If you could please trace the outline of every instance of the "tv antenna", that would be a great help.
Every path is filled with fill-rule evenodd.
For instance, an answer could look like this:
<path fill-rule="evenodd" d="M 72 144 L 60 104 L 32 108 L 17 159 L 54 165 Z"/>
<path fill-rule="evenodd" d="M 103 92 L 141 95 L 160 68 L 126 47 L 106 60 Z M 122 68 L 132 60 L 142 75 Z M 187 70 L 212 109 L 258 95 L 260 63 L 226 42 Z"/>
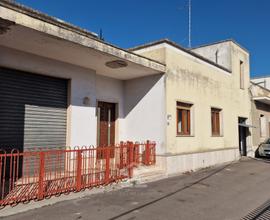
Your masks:
<path fill-rule="evenodd" d="M 189 1 L 188 4 L 189 17 L 188 21 L 189 19 L 188 30 L 189 28 L 188 33 L 189 37 L 188 35 L 189 38 L 188 43 L 188 47 L 191 48 L 191 23 L 192 25 L 191 20 L 191 8 L 192 10 L 191 5 L 191 0 L 187 0 Z"/>

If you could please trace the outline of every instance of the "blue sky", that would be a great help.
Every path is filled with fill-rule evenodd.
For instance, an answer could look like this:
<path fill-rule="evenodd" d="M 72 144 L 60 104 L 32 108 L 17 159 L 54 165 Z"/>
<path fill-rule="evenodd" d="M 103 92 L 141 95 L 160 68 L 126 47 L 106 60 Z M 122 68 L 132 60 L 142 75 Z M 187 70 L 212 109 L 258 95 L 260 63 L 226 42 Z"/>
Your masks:
<path fill-rule="evenodd" d="M 102 0 L 16 0 L 18 2 L 51 15 L 97 33 L 102 28 L 105 40 L 121 47 L 127 48 L 163 38 L 168 38 L 184 46 L 188 46 L 188 19 L 187 0 Z M 249 50 L 251 55 L 251 75 L 254 76 L 270 74 L 270 64 L 268 56 L 270 49 L 270 0 L 192 0 L 192 46 L 218 41 L 230 38 L 232 38 Z"/>

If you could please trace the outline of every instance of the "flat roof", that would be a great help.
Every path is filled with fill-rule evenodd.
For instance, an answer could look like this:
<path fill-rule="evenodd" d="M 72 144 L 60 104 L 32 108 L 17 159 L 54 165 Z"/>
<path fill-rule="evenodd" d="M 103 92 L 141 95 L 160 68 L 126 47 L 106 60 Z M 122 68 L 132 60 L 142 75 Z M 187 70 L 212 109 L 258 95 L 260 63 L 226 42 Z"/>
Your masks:
<path fill-rule="evenodd" d="M 245 51 L 245 52 L 249 53 L 249 51 L 235 40 L 231 38 L 229 39 L 227 39 L 214 42 L 200 45 L 195 47 L 190 48 L 190 50 L 196 49 L 209 46 L 217 44 L 219 44 L 227 42 L 231 42 L 235 44 Z"/>
<path fill-rule="evenodd" d="M 120 51 L 117 54 L 121 51 L 127 54 L 118 58 L 129 60 L 129 61 L 136 63 L 136 61 L 132 61 L 132 57 L 136 57 L 149 62 L 154 64 L 159 67 L 164 66 L 161 68 L 165 68 L 165 64 L 150 58 L 131 52 L 133 51 L 126 50 L 105 41 L 99 39 L 96 33 L 92 32 L 89 31 L 76 26 L 57 18 L 53 17 L 41 12 L 25 6 L 21 4 L 17 3 L 7 0 L 0 0 L 0 6 L 10 9 L 14 11 L 28 16 L 34 19 L 37 19 L 43 22 L 54 25 L 56 26 L 83 36 L 93 40 L 99 43 Z M 148 68 L 153 68 L 153 65 L 149 65 Z M 109 49 L 106 51 L 101 51 L 105 53 L 110 51 Z"/>
<path fill-rule="evenodd" d="M 6 0 L 1 0 L 0 2 L 0 6 L 3 6 L 21 13 L 25 14 L 34 18 L 38 18 L 38 19 L 58 26 L 81 34 L 89 37 L 97 38 L 99 36 L 95 33 L 74 25 L 52 16 L 50 16 L 37 10 L 31 8 L 21 4 L 14 1 Z"/>
<path fill-rule="evenodd" d="M 162 40 L 155 41 L 141 45 L 131 48 L 129 48 L 129 51 L 134 51 L 146 48 L 160 44 L 165 43 L 170 45 L 191 55 L 206 62 L 219 68 L 226 71 L 231 73 L 231 70 L 228 69 L 206 58 L 198 54 L 197 53 L 185 48 L 181 46 L 175 42 L 168 39 L 160 39 Z"/>

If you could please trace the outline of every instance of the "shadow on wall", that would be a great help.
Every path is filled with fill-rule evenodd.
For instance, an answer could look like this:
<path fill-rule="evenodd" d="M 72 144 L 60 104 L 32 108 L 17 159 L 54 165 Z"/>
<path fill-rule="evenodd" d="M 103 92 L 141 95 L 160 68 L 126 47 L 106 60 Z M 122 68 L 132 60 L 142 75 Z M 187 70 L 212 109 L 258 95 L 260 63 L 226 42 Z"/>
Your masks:
<path fill-rule="evenodd" d="M 125 103 L 124 110 L 125 108 L 124 115 L 124 119 L 138 104 L 149 92 L 159 81 L 162 78 L 163 74 L 157 74 L 159 75 L 155 75 L 144 77 L 138 78 L 126 81 L 124 85 L 125 97 L 124 96 Z M 151 106 L 154 108 L 157 106 Z"/>
<path fill-rule="evenodd" d="M 0 123 L 0 146 L 7 151 L 15 148 L 22 151 L 28 148 L 39 147 L 48 147 L 52 148 L 57 147 L 64 147 L 66 144 L 66 128 L 68 97 L 68 80 L 47 76 L 9 69 L 0 67 L 0 121 L 4 123 Z M 124 81 L 122 82 L 123 103 L 117 103 L 123 106 L 121 114 L 115 116 L 124 119 L 128 115 L 159 81 L 163 75 L 159 74 Z M 90 102 L 85 104 L 83 99 L 80 106 L 86 107 L 96 108 L 96 103 Z M 115 95 L 110 93 L 109 96 L 113 97 Z M 122 84 L 116 84 L 117 87 Z M 41 142 L 43 146 L 39 146 Z"/>

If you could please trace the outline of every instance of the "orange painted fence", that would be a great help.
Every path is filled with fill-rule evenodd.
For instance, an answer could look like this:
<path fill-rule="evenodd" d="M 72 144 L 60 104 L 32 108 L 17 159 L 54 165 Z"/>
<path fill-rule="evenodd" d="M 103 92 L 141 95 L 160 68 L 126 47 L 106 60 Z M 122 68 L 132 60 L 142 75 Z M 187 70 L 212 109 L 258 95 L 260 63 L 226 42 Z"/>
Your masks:
<path fill-rule="evenodd" d="M 106 147 L 86 147 L 70 149 L 36 150 L 38 149 L 21 152 L 14 149 L 10 152 L 0 151 L 0 208 L 9 205 L 14 205 L 21 202 L 27 202 L 31 200 L 39 200 L 64 193 L 77 192 L 87 188 L 91 188 L 116 182 L 133 176 L 133 168 L 142 164 L 148 166 L 156 163 L 155 151 L 156 143 L 148 141 L 145 143 L 121 142 L 119 145 Z"/>

